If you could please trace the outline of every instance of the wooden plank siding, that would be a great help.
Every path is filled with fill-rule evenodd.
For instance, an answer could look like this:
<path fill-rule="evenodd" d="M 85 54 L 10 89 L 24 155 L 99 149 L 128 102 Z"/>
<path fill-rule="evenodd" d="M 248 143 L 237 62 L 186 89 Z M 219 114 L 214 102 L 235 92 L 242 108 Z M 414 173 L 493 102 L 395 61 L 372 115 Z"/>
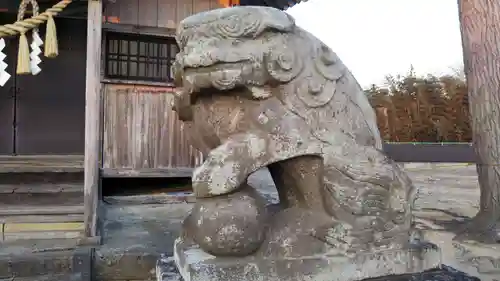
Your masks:
<path fill-rule="evenodd" d="M 189 177 L 193 168 L 201 164 L 203 158 L 202 154 L 191 146 L 187 129 L 188 125 L 178 120 L 177 114 L 170 108 L 173 98 L 172 89 L 165 85 L 136 81 L 123 81 L 103 79 L 104 84 L 103 103 L 104 103 L 102 165 L 102 177 Z M 220 7 L 218 0 L 121 0 L 114 3 L 107 2 L 104 12 L 106 30 L 117 32 L 146 34 L 160 36 L 173 36 L 178 23 L 183 19 L 193 14 Z"/>
<path fill-rule="evenodd" d="M 105 9 L 105 17 L 108 21 L 112 19 L 113 23 L 118 23 L 128 25 L 175 29 L 181 20 L 193 14 L 212 9 L 221 7 L 218 0 L 121 0 L 113 3 L 108 2 Z"/>
<path fill-rule="evenodd" d="M 178 119 L 176 112 L 171 109 L 173 98 L 172 88 L 160 87 L 137 86 L 105 84 L 104 104 L 103 163 L 103 169 L 114 170 L 119 169 L 133 171 L 135 175 L 147 174 L 159 169 L 193 168 L 201 164 L 203 158 L 200 152 L 193 148 L 189 143 L 189 133 L 185 124 Z"/>

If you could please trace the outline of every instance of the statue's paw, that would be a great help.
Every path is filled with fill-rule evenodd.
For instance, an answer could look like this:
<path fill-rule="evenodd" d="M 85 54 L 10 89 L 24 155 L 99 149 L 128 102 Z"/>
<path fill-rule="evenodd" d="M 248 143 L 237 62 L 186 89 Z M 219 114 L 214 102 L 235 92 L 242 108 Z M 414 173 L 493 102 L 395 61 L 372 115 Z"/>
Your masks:
<path fill-rule="evenodd" d="M 193 174 L 192 181 L 192 186 L 194 194 L 198 198 L 203 198 L 212 197 L 220 195 L 228 194 L 234 191 L 239 188 L 241 182 L 234 180 L 230 173 L 226 173 L 227 169 L 215 169 L 211 171 L 201 171 L 197 173 L 196 170 Z"/>
<path fill-rule="evenodd" d="M 204 167 L 203 165 L 194 170 L 192 177 L 192 188 L 194 193 L 197 198 L 202 198 L 209 197 L 213 196 L 211 189 L 211 182 L 210 177 L 208 172 Z"/>
<path fill-rule="evenodd" d="M 242 176 L 240 164 L 230 160 L 230 155 L 222 153 L 225 151 L 212 151 L 203 164 L 194 170 L 192 177 L 192 185 L 195 196 L 201 198 L 227 194 L 234 191 L 242 184 L 241 179 L 247 178 Z"/>

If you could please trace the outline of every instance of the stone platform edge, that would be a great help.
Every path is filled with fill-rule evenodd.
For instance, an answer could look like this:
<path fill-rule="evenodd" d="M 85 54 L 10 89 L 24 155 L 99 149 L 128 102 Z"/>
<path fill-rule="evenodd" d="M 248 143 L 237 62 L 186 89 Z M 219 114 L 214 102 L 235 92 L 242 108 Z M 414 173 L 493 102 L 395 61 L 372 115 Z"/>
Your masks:
<path fill-rule="evenodd" d="M 163 257 L 163 262 L 157 263 L 157 280 L 161 281 L 180 280 L 175 275 L 180 275 L 184 280 L 195 281 L 221 281 L 244 280 L 251 281 L 262 280 L 262 276 L 266 276 L 265 280 L 272 281 L 351 281 L 390 275 L 413 274 L 440 267 L 442 265 L 440 249 L 435 244 L 424 242 L 414 245 L 410 248 L 397 250 L 385 250 L 373 253 L 360 254 L 352 258 L 333 256 L 318 256 L 298 258 L 276 259 L 250 257 L 238 259 L 230 258 L 218 258 L 203 251 L 196 246 L 189 245 L 179 238 L 174 243 L 174 257 Z"/>

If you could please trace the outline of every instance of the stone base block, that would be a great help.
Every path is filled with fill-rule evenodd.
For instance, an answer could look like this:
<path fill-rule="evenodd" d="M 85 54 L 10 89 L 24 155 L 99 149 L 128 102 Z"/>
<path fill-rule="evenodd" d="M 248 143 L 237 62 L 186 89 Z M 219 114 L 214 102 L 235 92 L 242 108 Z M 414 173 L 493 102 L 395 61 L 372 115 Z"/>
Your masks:
<path fill-rule="evenodd" d="M 159 281 L 184 281 L 177 268 L 173 257 L 162 254 L 158 260 L 157 261 L 155 270 L 156 272 L 156 280 Z"/>
<path fill-rule="evenodd" d="M 474 276 L 478 276 L 483 281 L 500 281 L 500 245 L 483 244 L 471 241 L 463 242 L 457 242 L 455 241 L 451 244 L 453 245 L 457 268 Z"/>
<path fill-rule="evenodd" d="M 422 231 L 422 237 L 426 240 L 437 244 L 441 251 L 443 263 L 468 274 L 479 278 L 483 281 L 500 281 L 500 244 L 485 244 L 472 241 L 454 241 L 453 239 L 457 233 L 443 229 L 437 229 L 436 225 L 427 224 L 429 229 Z"/>
<path fill-rule="evenodd" d="M 174 259 L 176 267 L 185 281 L 236 281 L 240 280 L 253 281 L 351 281 L 384 276 L 420 273 L 434 268 L 438 268 L 441 264 L 440 251 L 436 245 L 428 243 L 422 243 L 403 250 L 388 250 L 372 253 L 363 253 L 351 258 L 340 256 L 316 256 L 282 259 L 272 259 L 261 257 L 227 258 L 215 257 L 201 250 L 198 246 L 187 243 L 180 238 L 175 241 L 174 252 Z"/>
<path fill-rule="evenodd" d="M 362 281 L 486 281 L 473 276 L 472 276 L 448 266 L 442 265 L 441 267 L 428 270 L 421 273 L 384 276 L 366 279 Z M 184 281 L 176 267 L 174 257 L 162 256 L 158 261 L 156 268 L 157 281 Z"/>

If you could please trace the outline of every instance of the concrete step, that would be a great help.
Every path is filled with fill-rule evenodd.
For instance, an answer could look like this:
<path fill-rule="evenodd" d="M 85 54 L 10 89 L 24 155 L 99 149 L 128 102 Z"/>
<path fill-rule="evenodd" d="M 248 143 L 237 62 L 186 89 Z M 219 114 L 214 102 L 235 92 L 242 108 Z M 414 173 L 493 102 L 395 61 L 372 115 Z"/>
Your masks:
<path fill-rule="evenodd" d="M 79 205 L 71 205 L 67 204 L 63 205 L 57 205 L 53 204 L 44 206 L 34 206 L 26 205 L 22 206 L 8 205 L 0 205 L 0 217 L 11 216 L 15 216 L 38 215 L 66 215 L 83 214 L 84 210 L 83 201 Z"/>
<path fill-rule="evenodd" d="M 84 222 L 83 208 L 77 206 L 73 206 L 73 211 L 77 211 L 76 215 L 71 213 L 65 214 L 54 214 L 54 213 L 46 215 L 40 214 L 39 213 L 31 215 L 30 214 L 22 215 L 0 215 L 0 224 L 17 223 L 42 223 L 40 222 L 49 223 L 65 223 Z M 46 208 L 36 208 L 39 209 L 45 210 L 45 213 L 49 213 L 55 209 L 53 208 L 48 209 Z M 21 210 L 17 210 L 18 213 Z M 12 214 L 12 212 L 9 213 Z"/>
<path fill-rule="evenodd" d="M 8 207 L 19 206 L 36 206 L 59 205 L 78 205 L 83 204 L 84 197 L 83 192 L 83 183 L 30 183 L 28 184 L 0 184 L 0 209 L 7 209 Z"/>
<path fill-rule="evenodd" d="M 27 253 L 19 253 L 12 250 L 10 252 L 4 251 L 0 254 L 0 280 L 74 280 L 91 281 L 91 273 L 93 250 L 90 248 L 83 248 L 67 251 L 55 251 Z"/>
<path fill-rule="evenodd" d="M 24 277 L 20 277 L 6 278 L 0 279 L 0 281 L 83 281 L 81 274 L 48 274 L 46 275 L 38 276 Z"/>
<path fill-rule="evenodd" d="M 2 244 L 6 244 L 21 240 L 48 239 L 77 239 L 81 237 L 84 230 L 84 226 L 83 222 L 75 222 L 71 223 L 67 222 L 65 223 L 7 223 L 2 225 L 1 240 Z"/>
<path fill-rule="evenodd" d="M 0 155 L 0 179 L 2 174 L 10 176 L 15 174 L 38 173 L 83 173 L 83 155 Z"/>
<path fill-rule="evenodd" d="M 0 184 L 0 194 L 19 194 L 42 193 L 55 194 L 63 192 L 70 193 L 74 193 L 83 192 L 83 183 L 76 182 L 78 183 L 30 183 L 8 184 Z"/>
<path fill-rule="evenodd" d="M 66 206 L 12 206 L 0 209 L 0 243 L 5 245 L 19 240 L 48 239 L 81 239 L 84 228 L 83 217 L 83 204 L 80 205 Z"/>
<path fill-rule="evenodd" d="M 84 203 L 83 184 L 78 181 L 68 182 L 68 178 L 63 182 L 43 182 L 43 180 L 50 181 L 55 177 L 41 177 L 37 174 L 25 177 L 20 177 L 14 180 L 7 178 L 0 182 L 0 243 L 4 245 L 21 240 L 52 239 L 76 239 L 80 238 L 84 227 L 83 222 Z"/>
<path fill-rule="evenodd" d="M 83 184 L 78 182 L 51 183 L 35 181 L 31 178 L 28 183 L 0 183 L 0 239 L 1 243 L 8 243 L 19 240 L 28 239 L 53 239 L 57 238 L 66 239 L 76 239 L 80 237 L 83 230 L 83 221 L 84 203 Z"/>

